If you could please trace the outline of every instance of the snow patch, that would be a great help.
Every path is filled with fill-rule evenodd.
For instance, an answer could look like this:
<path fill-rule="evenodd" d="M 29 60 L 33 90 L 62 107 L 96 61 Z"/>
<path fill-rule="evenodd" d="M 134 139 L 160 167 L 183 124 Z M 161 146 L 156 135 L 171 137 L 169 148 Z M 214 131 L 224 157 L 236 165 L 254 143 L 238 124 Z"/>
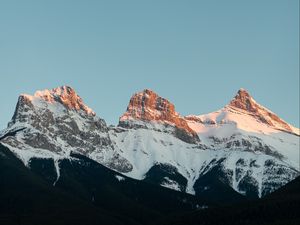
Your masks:
<path fill-rule="evenodd" d="M 54 163 L 56 171 L 57 177 L 54 183 L 53 184 L 54 187 L 58 181 L 60 177 L 60 173 L 59 162 L 59 158 L 55 158 L 54 161 Z"/>
<path fill-rule="evenodd" d="M 115 177 L 119 182 L 120 180 L 120 182 L 125 180 L 125 177 L 119 175 L 115 175 Z"/>
<path fill-rule="evenodd" d="M 165 177 L 163 182 L 160 184 L 161 186 L 169 188 L 177 191 L 181 191 L 180 186 L 177 182 L 172 180 L 167 177 Z"/>

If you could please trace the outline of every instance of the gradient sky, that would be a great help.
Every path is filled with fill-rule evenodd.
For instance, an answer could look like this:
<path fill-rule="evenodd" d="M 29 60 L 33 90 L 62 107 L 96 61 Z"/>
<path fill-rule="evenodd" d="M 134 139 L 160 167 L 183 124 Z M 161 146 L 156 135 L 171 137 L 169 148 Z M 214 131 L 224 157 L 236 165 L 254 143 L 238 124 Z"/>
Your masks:
<path fill-rule="evenodd" d="M 12 116 L 19 93 L 27 93 L 32 94 L 37 90 L 65 85 L 71 85 L 89 106 L 109 124 L 116 124 L 120 115 L 125 111 L 129 100 L 132 94 L 145 88 L 152 89 L 175 104 L 177 111 L 184 115 L 206 113 L 219 109 L 229 102 L 240 87 L 246 88 L 258 102 L 270 109 L 288 122 L 299 127 L 299 0 L 226 0 L 184 1 L 168 0 L 146 1 L 140 0 L 134 1 L 112 0 L 104 1 L 48 0 L 24 1 L 0 0 L 0 128 L 4 128 Z"/>

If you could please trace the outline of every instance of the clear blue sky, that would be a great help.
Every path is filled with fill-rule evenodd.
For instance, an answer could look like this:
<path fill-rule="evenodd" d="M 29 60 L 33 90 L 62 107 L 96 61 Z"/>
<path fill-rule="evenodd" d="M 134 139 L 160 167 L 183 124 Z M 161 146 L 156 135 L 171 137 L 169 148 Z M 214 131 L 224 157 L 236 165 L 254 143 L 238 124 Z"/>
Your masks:
<path fill-rule="evenodd" d="M 255 99 L 292 124 L 299 127 L 299 0 L 293 0 L 218 0 L 177 1 L 173 0 L 136 1 L 110 0 L 106 1 L 78 0 L 48 0 L 24 1 L 0 0 L 0 128 L 4 128 L 11 117 L 19 94 L 24 93 L 33 94 L 35 90 L 56 87 L 66 84 L 74 87 L 88 105 L 110 124 L 116 124 L 120 115 L 125 111 L 130 97 L 134 92 L 147 88 L 152 89 L 173 102 L 180 114 L 202 114 L 216 110 L 228 103 L 240 87 L 248 89 Z"/>

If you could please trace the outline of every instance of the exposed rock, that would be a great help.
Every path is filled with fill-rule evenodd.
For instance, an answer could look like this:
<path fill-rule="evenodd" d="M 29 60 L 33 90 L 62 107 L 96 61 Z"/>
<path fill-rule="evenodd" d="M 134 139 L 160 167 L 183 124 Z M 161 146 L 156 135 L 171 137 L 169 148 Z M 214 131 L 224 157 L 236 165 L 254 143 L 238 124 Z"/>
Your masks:
<path fill-rule="evenodd" d="M 37 91 L 34 95 L 34 97 L 40 98 L 50 103 L 58 102 L 65 106 L 67 109 L 71 110 L 82 111 L 86 113 L 87 114 L 95 115 L 95 113 L 88 107 L 84 104 L 82 100 L 76 93 L 74 89 L 68 86 L 63 86 L 61 87 L 55 88 L 51 90 Z"/>
<path fill-rule="evenodd" d="M 151 90 L 145 89 L 144 91 L 134 94 L 131 98 L 126 112 L 120 117 L 120 121 L 119 125 L 125 127 L 132 126 L 130 122 L 128 123 L 127 121 L 139 120 L 149 122 L 157 122 L 163 124 L 167 126 L 172 126 L 175 128 L 174 133 L 175 136 L 184 141 L 190 143 L 195 143 L 199 142 L 198 136 L 188 125 L 184 118 L 179 115 L 175 110 L 175 106 L 166 99 L 159 96 Z"/>

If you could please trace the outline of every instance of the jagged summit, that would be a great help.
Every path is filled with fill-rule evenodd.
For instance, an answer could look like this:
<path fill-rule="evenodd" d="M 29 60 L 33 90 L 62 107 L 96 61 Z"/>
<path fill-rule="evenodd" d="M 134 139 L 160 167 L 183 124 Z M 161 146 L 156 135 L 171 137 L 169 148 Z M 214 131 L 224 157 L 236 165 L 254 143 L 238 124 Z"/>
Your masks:
<path fill-rule="evenodd" d="M 175 112 L 175 108 L 173 104 L 168 101 L 168 100 L 161 97 L 151 90 L 146 89 L 133 95 L 130 100 L 129 104 L 125 113 L 119 120 L 124 120 L 132 118 L 134 119 L 149 120 L 162 120 L 171 121 L 173 117 L 178 117 L 178 113 Z"/>
<path fill-rule="evenodd" d="M 281 131 L 294 134 L 298 136 L 300 135 L 299 129 L 294 127 L 286 122 L 274 113 L 265 107 L 256 102 L 246 89 L 241 88 L 230 102 L 226 106 L 219 110 L 214 112 L 202 115 L 190 115 L 185 117 L 190 127 L 197 132 L 203 132 L 207 129 L 201 128 L 203 124 L 210 125 L 214 127 L 222 127 L 227 124 L 234 124 L 237 128 L 245 131 L 249 131 L 257 133 L 277 133 Z M 196 123 L 200 124 L 200 126 L 195 126 L 195 122 Z"/>
<path fill-rule="evenodd" d="M 229 106 L 235 107 L 241 109 L 251 112 L 257 112 L 259 107 L 260 107 L 256 102 L 251 96 L 248 91 L 243 88 L 240 88 L 237 93 L 235 97 L 230 101 Z"/>
<path fill-rule="evenodd" d="M 135 120 L 140 121 L 153 122 L 157 122 L 174 126 L 180 130 L 184 131 L 190 136 L 194 139 L 198 139 L 197 135 L 188 125 L 184 118 L 179 115 L 175 110 L 175 106 L 170 102 L 166 99 L 161 97 L 153 91 L 148 89 L 144 89 L 144 90 L 133 95 L 130 100 L 129 104 L 126 111 L 120 118 L 120 123 L 121 125 L 129 121 L 133 121 Z"/>
<path fill-rule="evenodd" d="M 299 131 L 280 118 L 274 113 L 265 107 L 257 103 L 252 97 L 246 89 L 240 88 L 236 95 L 225 108 L 231 108 L 239 110 L 241 110 L 252 116 L 257 120 L 273 128 L 289 132 L 295 133 L 299 135 Z"/>
<path fill-rule="evenodd" d="M 47 103 L 53 104 L 55 103 L 59 103 L 63 105 L 65 107 L 70 110 L 81 111 L 86 113 L 90 115 L 95 115 L 95 114 L 92 109 L 91 109 L 83 103 L 83 101 L 81 98 L 75 91 L 72 87 L 68 86 L 62 86 L 60 87 L 54 88 L 50 90 L 46 89 L 41 91 L 36 91 L 34 95 L 32 96 L 27 94 L 23 94 L 19 97 L 22 98 L 20 99 L 25 98 L 30 101 L 31 101 L 32 104 L 40 102 L 41 100 Z"/>

